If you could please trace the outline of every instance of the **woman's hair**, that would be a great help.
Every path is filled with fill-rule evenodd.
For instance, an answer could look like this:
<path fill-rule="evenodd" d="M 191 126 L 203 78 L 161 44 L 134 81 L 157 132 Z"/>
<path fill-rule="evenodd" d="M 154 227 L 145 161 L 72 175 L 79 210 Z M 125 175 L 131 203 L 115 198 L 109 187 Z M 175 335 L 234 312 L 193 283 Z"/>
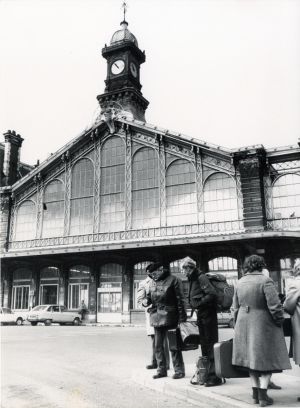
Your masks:
<path fill-rule="evenodd" d="M 251 273 L 254 271 L 260 271 L 260 272 L 266 267 L 265 262 L 263 257 L 256 255 L 251 255 L 245 259 L 243 267 L 244 271 L 244 273 Z"/>
<path fill-rule="evenodd" d="M 293 272 L 293 276 L 300 276 L 300 259 L 296 261 L 294 265 Z"/>

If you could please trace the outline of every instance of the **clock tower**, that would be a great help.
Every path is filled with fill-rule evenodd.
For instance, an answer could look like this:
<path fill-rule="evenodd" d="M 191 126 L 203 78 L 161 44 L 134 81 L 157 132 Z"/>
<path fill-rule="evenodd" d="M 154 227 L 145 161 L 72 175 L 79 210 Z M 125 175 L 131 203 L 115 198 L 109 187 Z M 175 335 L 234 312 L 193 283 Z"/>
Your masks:
<path fill-rule="evenodd" d="M 104 114 L 114 108 L 123 115 L 130 119 L 137 119 L 145 122 L 145 112 L 149 103 L 143 96 L 141 90 L 142 86 L 140 83 L 140 65 L 145 62 L 145 53 L 139 49 L 136 37 L 129 31 L 127 22 L 125 20 L 121 22 L 121 29 L 114 33 L 108 47 L 106 44 L 102 51 L 102 55 L 107 61 L 107 77 L 105 81 L 105 90 L 103 94 L 97 96 L 101 109 L 101 113 Z"/>

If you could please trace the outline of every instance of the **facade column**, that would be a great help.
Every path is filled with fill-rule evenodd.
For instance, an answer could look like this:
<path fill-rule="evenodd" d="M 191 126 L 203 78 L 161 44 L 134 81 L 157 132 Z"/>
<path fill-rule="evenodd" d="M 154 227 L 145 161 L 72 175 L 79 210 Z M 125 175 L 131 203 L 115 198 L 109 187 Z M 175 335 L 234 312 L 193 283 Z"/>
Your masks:
<path fill-rule="evenodd" d="M 91 275 L 89 287 L 89 304 L 88 306 L 89 312 L 88 316 L 89 322 L 96 322 L 97 306 L 97 266 L 95 262 L 94 262 L 91 267 Z"/>
<path fill-rule="evenodd" d="M 10 191 L 1 193 L 0 200 L 0 253 L 7 251 L 8 247 L 9 228 L 10 218 L 10 209 L 12 205 L 11 200 L 11 196 Z"/>
<path fill-rule="evenodd" d="M 157 136 L 159 144 L 159 178 L 160 210 L 160 226 L 163 227 L 167 226 L 166 205 L 166 167 L 165 146 L 164 139 L 162 135 L 158 135 L 160 136 Z"/>
<path fill-rule="evenodd" d="M 125 131 L 126 153 L 125 158 L 125 193 L 124 191 L 125 197 L 125 230 L 127 231 L 131 229 L 132 221 L 132 143 L 130 130 L 127 128 Z"/>
<path fill-rule="evenodd" d="M 243 195 L 243 210 L 244 226 L 247 231 L 256 230 L 264 230 L 266 225 L 266 210 L 264 188 L 263 175 L 265 163 L 265 150 L 261 148 L 259 149 L 250 149 L 246 151 L 238 152 L 235 155 L 234 160 L 240 174 L 242 197 Z"/>
<path fill-rule="evenodd" d="M 99 232 L 99 226 L 100 204 L 100 175 L 101 171 L 100 154 L 101 153 L 100 148 L 100 141 L 98 127 L 92 134 L 94 141 L 94 162 L 95 166 L 94 171 L 94 215 L 93 232 L 95 233 Z"/>

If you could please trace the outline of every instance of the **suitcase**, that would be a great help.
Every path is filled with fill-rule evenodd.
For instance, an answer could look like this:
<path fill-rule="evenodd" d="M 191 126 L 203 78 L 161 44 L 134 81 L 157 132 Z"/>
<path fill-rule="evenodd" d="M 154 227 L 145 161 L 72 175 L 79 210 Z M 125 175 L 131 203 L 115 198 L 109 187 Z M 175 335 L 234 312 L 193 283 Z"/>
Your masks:
<path fill-rule="evenodd" d="M 199 329 L 196 323 L 196 322 L 191 321 L 187 321 L 179 324 L 179 327 L 182 340 L 185 346 L 186 345 L 196 345 L 200 344 L 200 340 Z"/>
<path fill-rule="evenodd" d="M 215 367 L 216 375 L 221 378 L 242 378 L 249 377 L 249 373 L 247 368 L 239 367 L 232 365 L 232 358 L 233 340 L 231 339 L 226 341 L 215 343 L 214 347 L 214 351 Z"/>
<path fill-rule="evenodd" d="M 181 337 L 180 330 L 181 329 L 177 328 L 172 330 L 168 330 L 168 334 L 169 348 L 170 351 L 185 351 L 194 350 L 198 348 L 198 344 L 184 344 Z"/>

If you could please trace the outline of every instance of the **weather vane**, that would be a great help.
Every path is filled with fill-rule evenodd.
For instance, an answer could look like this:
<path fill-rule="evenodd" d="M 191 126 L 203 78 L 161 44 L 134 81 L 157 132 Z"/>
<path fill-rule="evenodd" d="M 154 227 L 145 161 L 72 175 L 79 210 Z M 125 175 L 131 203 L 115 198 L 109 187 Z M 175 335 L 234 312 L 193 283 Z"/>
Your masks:
<path fill-rule="evenodd" d="M 127 1 L 123 1 L 121 8 L 123 8 L 124 17 L 124 21 L 126 21 L 126 14 L 128 6 L 126 2 Z"/>

